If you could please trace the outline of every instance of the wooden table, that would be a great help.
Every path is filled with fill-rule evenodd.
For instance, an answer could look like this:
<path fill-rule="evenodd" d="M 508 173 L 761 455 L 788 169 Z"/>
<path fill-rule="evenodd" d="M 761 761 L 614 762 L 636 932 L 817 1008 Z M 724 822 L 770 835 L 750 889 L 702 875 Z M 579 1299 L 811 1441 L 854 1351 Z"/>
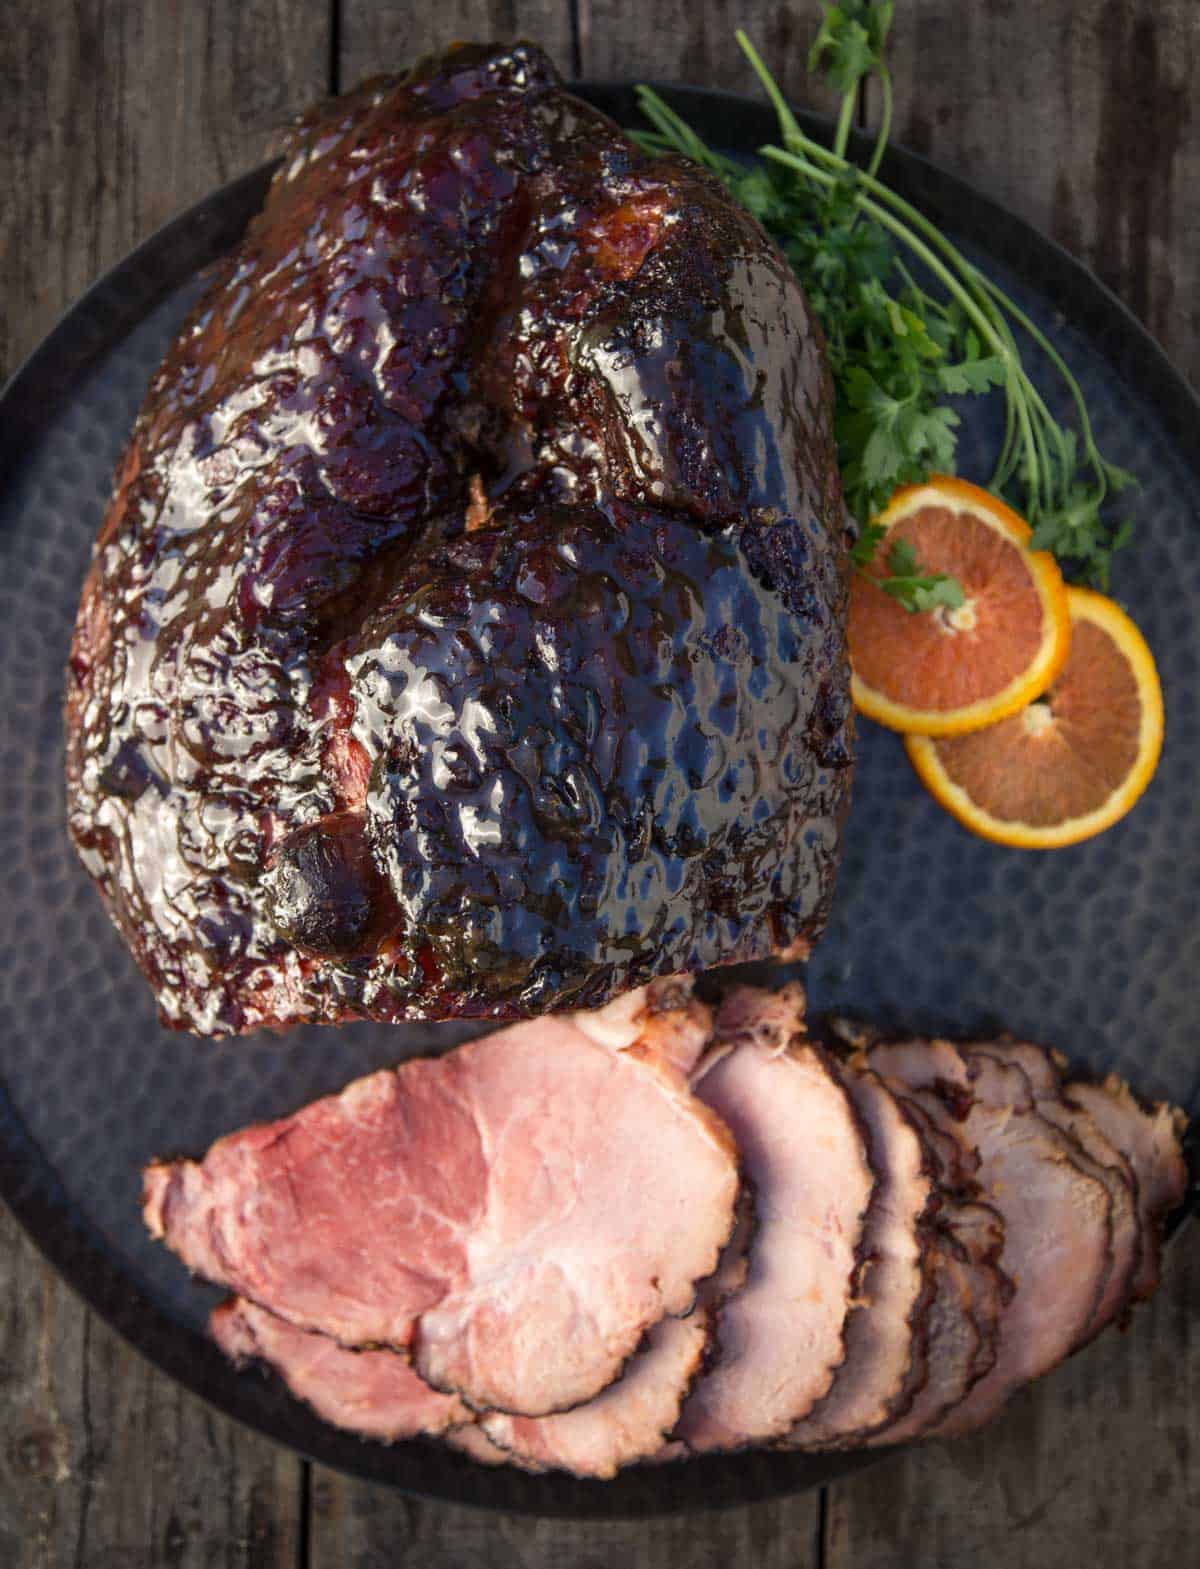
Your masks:
<path fill-rule="evenodd" d="M 1200 1537 L 1200 1260 L 1193 1237 L 1176 1249 L 1163 1290 L 1124 1340 L 1113 1333 L 1020 1400 L 993 1429 L 971 1441 L 896 1457 L 825 1492 L 698 1518 L 600 1525 L 546 1523 L 412 1501 L 314 1467 L 221 1419 L 147 1366 L 78 1302 L 0 1211 L 0 1569 L 242 1569 L 457 1569 L 462 1566 L 808 1569 L 960 1569 L 1090 1569 L 1094 1563 L 1153 1569 L 1196 1564 Z M 750 89 L 730 31 L 742 21 L 790 93 L 809 102 L 804 60 L 817 20 L 817 0 L 445 0 L 413 6 L 380 0 L 7 0 L 0 29 L 0 376 L 7 373 L 90 281 L 165 219 L 261 158 L 280 123 L 312 99 L 456 38 L 526 34 L 543 42 L 569 74 L 677 79 Z M 1083 256 L 1143 319 L 1194 382 L 1200 377 L 1200 7 L 1195 0 L 898 0 L 893 52 L 900 140 L 966 175 Z"/>

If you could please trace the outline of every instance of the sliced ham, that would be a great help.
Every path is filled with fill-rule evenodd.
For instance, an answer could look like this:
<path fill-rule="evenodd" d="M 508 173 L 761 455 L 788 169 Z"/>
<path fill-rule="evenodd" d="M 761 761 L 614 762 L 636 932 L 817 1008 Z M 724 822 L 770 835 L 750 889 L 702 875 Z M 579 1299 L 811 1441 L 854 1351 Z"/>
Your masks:
<path fill-rule="evenodd" d="M 973 1429 L 994 1414 L 1018 1386 L 1034 1379 L 1061 1361 L 1085 1336 L 1108 1283 L 1111 1260 L 1111 1201 L 1105 1184 L 1087 1170 L 1076 1140 L 1038 1114 L 1028 1080 L 1019 1068 L 982 1053 L 973 1057 L 942 1041 L 912 1041 L 871 1051 L 872 1065 L 879 1069 L 884 1051 L 889 1070 L 916 1091 L 937 1095 L 959 1122 L 965 1143 L 979 1153 L 978 1181 L 983 1194 L 999 1211 L 1006 1227 L 1001 1267 L 1016 1289 L 1003 1315 L 995 1365 L 933 1430 L 946 1437 Z"/>
<path fill-rule="evenodd" d="M 718 1014 L 711 1064 L 696 1084 L 697 1092 L 734 1132 L 755 1197 L 757 1227 L 751 1243 L 747 1281 L 717 1312 L 717 1360 L 685 1404 L 677 1434 L 693 1452 L 734 1448 L 783 1436 L 826 1394 L 844 1354 L 845 1324 L 857 1283 L 864 1220 L 874 1185 L 862 1125 L 826 1054 L 802 1039 L 799 995 L 781 1004 L 779 998 L 741 991 L 728 997 Z M 761 1026 L 754 1013 L 760 996 L 770 1020 Z"/>
<path fill-rule="evenodd" d="M 981 1187 L 1003 1216 L 1005 1235 L 1001 1266 L 1016 1289 L 1002 1316 L 996 1363 L 934 1430 L 940 1436 L 954 1436 L 975 1429 L 993 1416 L 1016 1389 L 1048 1372 L 1081 1342 L 1107 1283 L 1110 1258 L 1110 1202 L 1105 1185 L 1080 1167 L 1070 1139 L 1038 1115 L 1021 1070 L 981 1056 L 966 1070 L 974 1099 L 964 1119 L 965 1135 L 979 1150 Z"/>
<path fill-rule="evenodd" d="M 566 1413 L 538 1418 L 520 1417 L 497 1412 L 481 1417 L 479 1426 L 486 1437 L 511 1462 L 533 1471 L 564 1470 L 581 1477 L 610 1478 L 622 1467 L 658 1455 L 677 1421 L 685 1395 L 701 1371 L 710 1331 L 708 1311 L 698 1308 L 685 1318 L 664 1318 L 649 1331 L 644 1349 L 627 1362 L 623 1375 L 593 1399 Z"/>
<path fill-rule="evenodd" d="M 512 1456 L 493 1442 L 477 1423 L 451 1429 L 444 1436 L 445 1442 L 479 1463 L 495 1466 L 513 1464 Z"/>
<path fill-rule="evenodd" d="M 602 1009 L 577 1012 L 569 1016 L 570 1022 L 596 1042 L 615 1050 L 635 1048 L 656 1055 L 686 1075 L 692 1072 L 712 1037 L 713 1010 L 694 996 L 692 976 L 676 976 L 654 981 L 619 997 Z"/>
<path fill-rule="evenodd" d="M 863 1245 L 866 1261 L 857 1299 L 846 1321 L 844 1358 L 829 1392 L 788 1436 L 788 1445 L 803 1448 L 846 1447 L 888 1421 L 904 1401 L 921 1334 L 920 1316 L 927 1303 L 929 1228 L 927 1217 L 935 1198 L 931 1158 L 911 1115 L 861 1057 L 839 1070 L 848 1094 L 867 1129 L 876 1186 L 866 1218 Z"/>
<path fill-rule="evenodd" d="M 1130 1288 L 1133 1301 L 1147 1300 L 1153 1293 L 1160 1279 L 1162 1239 L 1165 1220 L 1181 1203 L 1187 1189 L 1188 1173 L 1181 1146 L 1185 1122 L 1179 1110 L 1161 1103 L 1148 1109 L 1139 1104 L 1126 1083 L 1111 1075 L 1100 1085 L 1079 1081 L 1068 1083 L 1064 1090 L 1069 1101 L 1088 1113 L 1102 1133 L 1127 1159 L 1134 1175 L 1140 1224 L 1139 1253 Z"/>
<path fill-rule="evenodd" d="M 1129 1161 L 1108 1138 L 1087 1109 L 1064 1098 L 1061 1074 L 1051 1055 L 1039 1046 L 1026 1042 L 1003 1041 L 969 1048 L 972 1053 L 986 1052 L 1020 1068 L 1028 1080 L 1038 1113 L 1078 1141 L 1088 1172 L 1106 1185 L 1111 1205 L 1110 1267 L 1108 1281 L 1085 1332 L 1084 1340 L 1091 1339 L 1126 1309 L 1141 1251 L 1141 1226 L 1137 1206 L 1136 1182 Z"/>
<path fill-rule="evenodd" d="M 698 1281 L 712 1272 L 732 1229 L 739 1179 L 735 1147 L 716 1114 L 689 1092 L 683 1076 L 649 1052 L 609 1051 L 564 1020 L 548 1018 L 512 1027 L 432 1059 L 373 1074 L 287 1118 L 220 1139 L 202 1161 L 159 1162 L 145 1173 L 144 1212 L 148 1226 L 194 1270 L 304 1328 L 321 1331 L 347 1346 L 386 1345 L 407 1352 L 423 1380 L 480 1408 L 540 1416 L 577 1405 L 611 1384 L 653 1323 L 691 1308 Z"/>
<path fill-rule="evenodd" d="M 302 1330 L 249 1301 L 234 1298 L 216 1308 L 208 1321 L 212 1336 L 231 1359 L 240 1364 L 256 1360 L 270 1365 L 282 1376 L 293 1394 L 310 1405 L 325 1421 L 375 1439 L 392 1441 L 422 1434 L 439 1435 L 472 1419 L 472 1413 L 459 1398 L 434 1391 L 422 1381 L 402 1357 L 390 1351 L 349 1351 L 322 1334 Z"/>

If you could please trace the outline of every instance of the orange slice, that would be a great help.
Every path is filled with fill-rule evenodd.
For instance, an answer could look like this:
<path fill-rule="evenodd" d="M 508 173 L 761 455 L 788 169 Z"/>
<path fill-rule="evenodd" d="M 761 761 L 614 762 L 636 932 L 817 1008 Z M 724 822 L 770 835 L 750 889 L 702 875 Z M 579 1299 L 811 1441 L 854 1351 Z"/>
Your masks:
<path fill-rule="evenodd" d="M 1064 586 L 1057 564 L 1049 553 L 1029 551 L 1030 527 L 999 500 L 967 481 L 933 475 L 927 483 L 899 488 L 877 521 L 887 529 L 867 570 L 852 572 L 848 622 L 853 698 L 859 710 L 889 728 L 923 735 L 956 735 L 979 729 L 1021 709 L 1050 684 L 1066 660 L 1070 633 Z M 944 573 L 959 579 L 967 599 L 961 608 L 909 613 L 878 586 L 891 545 L 902 540 L 911 545 L 923 571 Z"/>
<path fill-rule="evenodd" d="M 966 735 L 945 738 L 905 737 L 906 749 L 922 781 L 941 804 L 972 832 L 1004 845 L 1033 849 L 1066 846 L 1100 833 L 1127 813 L 1144 791 L 1157 765 L 1163 736 L 1163 705 L 1159 679 L 1152 655 L 1137 627 L 1115 603 L 1093 591 L 1072 587 L 1066 590 L 1072 628 L 1070 655 L 1055 683 L 1039 699 L 992 727 Z"/>

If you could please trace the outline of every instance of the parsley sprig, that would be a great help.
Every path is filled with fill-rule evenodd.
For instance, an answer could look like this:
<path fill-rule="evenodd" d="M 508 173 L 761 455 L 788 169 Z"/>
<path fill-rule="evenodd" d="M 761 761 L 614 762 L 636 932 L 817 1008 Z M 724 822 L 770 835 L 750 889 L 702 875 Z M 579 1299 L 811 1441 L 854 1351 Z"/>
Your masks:
<path fill-rule="evenodd" d="M 878 579 L 881 588 L 910 612 L 931 611 L 939 608 L 958 609 L 966 600 L 961 583 L 955 578 L 945 574 L 925 572 L 918 562 L 914 548 L 908 541 L 894 540 L 884 556 L 886 575 Z M 865 569 L 873 560 L 880 543 L 887 532 L 883 525 L 872 523 L 864 526 L 850 553 L 854 564 Z"/>
<path fill-rule="evenodd" d="M 1001 389 L 1005 406 L 1004 435 L 989 484 L 1032 523 L 1034 548 L 1052 550 L 1069 574 L 1106 589 L 1112 556 L 1128 539 L 1129 525 L 1112 522 L 1104 504 L 1134 478 L 1101 456 L 1078 380 L 1036 324 L 930 221 L 878 178 L 892 122 L 892 84 L 884 53 L 893 8 L 890 0 L 843 0 L 828 4 L 808 64 L 842 95 L 832 149 L 806 135 L 744 31 L 736 35 L 776 112 L 780 144 L 762 147 L 760 161 L 748 165 L 713 151 L 651 88 L 638 87 L 639 105 L 655 131 L 638 135 L 651 150 L 680 152 L 711 169 L 781 245 L 825 331 L 837 396 L 836 433 L 848 505 L 863 522 L 875 516 L 897 485 L 922 481 L 933 471 L 954 472 L 961 415 L 951 400 Z M 963 590 L 953 579 L 923 573 L 908 547 L 892 546 L 882 587 L 913 611 L 948 605 Z M 865 167 L 849 161 L 846 152 L 864 84 L 876 80 L 881 98 L 879 130 Z M 1064 385 L 1075 420 L 1066 427 L 1055 418 L 1023 362 L 1019 341 L 1035 346 Z M 879 536 L 863 559 L 872 560 Z"/>

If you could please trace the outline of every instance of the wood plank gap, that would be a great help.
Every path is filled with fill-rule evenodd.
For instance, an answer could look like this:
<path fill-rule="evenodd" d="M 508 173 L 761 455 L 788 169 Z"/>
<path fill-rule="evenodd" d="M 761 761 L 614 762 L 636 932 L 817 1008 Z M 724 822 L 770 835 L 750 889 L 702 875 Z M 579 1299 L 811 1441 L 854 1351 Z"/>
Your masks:
<path fill-rule="evenodd" d="M 569 21 L 571 58 L 570 71 L 572 78 L 577 80 L 583 75 L 583 57 L 580 8 L 582 0 L 567 0 Z"/>
<path fill-rule="evenodd" d="M 309 1569 L 310 1561 L 310 1538 L 312 1495 L 312 1462 L 306 1459 L 301 1461 L 298 1482 L 299 1487 L 296 1565 L 298 1569 Z"/>
<path fill-rule="evenodd" d="M 328 90 L 331 95 L 337 95 L 341 89 L 342 0 L 329 0 L 330 7 L 329 18 L 329 31 Z"/>

